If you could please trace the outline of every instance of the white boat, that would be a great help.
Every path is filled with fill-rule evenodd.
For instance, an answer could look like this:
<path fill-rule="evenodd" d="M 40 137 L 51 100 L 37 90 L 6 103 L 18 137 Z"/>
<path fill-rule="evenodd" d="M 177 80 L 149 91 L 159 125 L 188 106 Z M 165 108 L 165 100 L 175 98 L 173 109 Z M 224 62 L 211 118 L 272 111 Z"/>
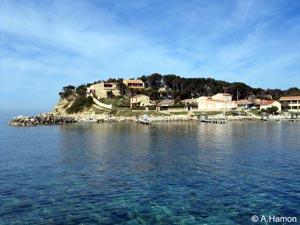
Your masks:
<path fill-rule="evenodd" d="M 140 116 L 137 121 L 137 123 L 146 124 L 146 125 L 150 125 L 151 121 L 149 116 L 145 114 L 145 115 Z"/>
<path fill-rule="evenodd" d="M 81 122 L 88 123 L 89 123 L 97 122 L 97 120 L 93 118 L 86 118 L 82 120 L 81 121 Z"/>

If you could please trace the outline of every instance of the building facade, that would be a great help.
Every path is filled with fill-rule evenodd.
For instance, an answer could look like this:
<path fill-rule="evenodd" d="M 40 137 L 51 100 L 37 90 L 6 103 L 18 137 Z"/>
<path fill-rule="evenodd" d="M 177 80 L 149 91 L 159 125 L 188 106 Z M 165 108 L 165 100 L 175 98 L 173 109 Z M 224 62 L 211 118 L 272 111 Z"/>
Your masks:
<path fill-rule="evenodd" d="M 255 106 L 255 105 L 254 101 L 246 99 L 243 99 L 239 100 L 235 103 L 237 103 L 237 107 L 244 109 L 248 109 L 254 106 Z"/>
<path fill-rule="evenodd" d="M 117 84 L 108 82 L 102 82 L 94 84 L 87 88 L 87 93 L 89 94 L 93 94 L 99 99 L 103 98 L 107 98 L 108 96 L 108 92 L 110 92 L 115 96 L 119 96 L 120 94 L 120 92 L 117 86 Z"/>
<path fill-rule="evenodd" d="M 145 87 L 145 85 L 143 81 L 141 80 L 123 80 L 123 82 L 126 87 L 126 94 L 135 94 L 139 92 L 139 91 L 144 89 Z"/>
<path fill-rule="evenodd" d="M 158 111 L 163 110 L 167 110 L 171 107 L 175 105 L 175 100 L 173 99 L 165 99 L 163 100 L 162 100 L 156 104 L 156 110 Z"/>
<path fill-rule="evenodd" d="M 215 95 L 214 95 L 211 97 L 213 101 L 214 100 L 218 100 L 226 102 L 228 102 L 232 101 L 232 95 L 227 93 L 219 93 Z"/>
<path fill-rule="evenodd" d="M 263 110 L 267 110 L 269 108 L 276 107 L 278 109 L 278 113 L 279 111 L 280 113 L 282 108 L 280 102 L 273 100 L 261 100 L 260 105 L 260 110 L 265 109 Z"/>
<path fill-rule="evenodd" d="M 219 111 L 224 110 L 228 111 L 237 108 L 237 105 L 235 101 L 232 101 L 232 97 L 230 94 L 224 93 L 219 93 L 211 97 L 204 96 L 200 97 L 197 99 L 198 109 L 200 111 Z"/>
<path fill-rule="evenodd" d="M 282 110 L 287 111 L 296 112 L 300 112 L 300 96 L 284 96 L 279 99 L 279 100 L 281 104 L 282 108 Z"/>
<path fill-rule="evenodd" d="M 147 106 L 151 105 L 150 100 L 150 98 L 148 96 L 144 95 L 137 95 L 130 98 L 130 107 L 132 108 L 134 106 Z"/>

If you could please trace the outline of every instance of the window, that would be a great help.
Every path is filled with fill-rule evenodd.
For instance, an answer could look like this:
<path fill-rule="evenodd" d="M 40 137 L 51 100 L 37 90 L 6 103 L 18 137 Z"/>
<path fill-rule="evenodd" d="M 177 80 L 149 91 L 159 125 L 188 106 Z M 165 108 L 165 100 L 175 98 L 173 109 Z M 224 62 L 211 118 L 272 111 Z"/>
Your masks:
<path fill-rule="evenodd" d="M 104 87 L 106 88 L 110 88 L 114 86 L 113 85 L 112 83 L 104 83 Z"/>

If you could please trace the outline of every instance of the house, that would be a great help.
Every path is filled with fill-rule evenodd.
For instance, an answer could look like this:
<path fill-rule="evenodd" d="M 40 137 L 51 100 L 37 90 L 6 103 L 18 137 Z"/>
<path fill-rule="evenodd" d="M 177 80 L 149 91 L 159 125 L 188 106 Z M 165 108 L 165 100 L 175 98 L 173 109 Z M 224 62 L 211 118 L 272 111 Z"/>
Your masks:
<path fill-rule="evenodd" d="M 185 105 L 197 105 L 197 98 L 193 98 L 189 99 L 185 99 L 180 102 L 183 103 Z"/>
<path fill-rule="evenodd" d="M 197 98 L 193 98 L 189 99 L 185 99 L 180 102 L 186 106 L 188 111 L 190 111 L 194 109 L 192 108 L 197 108 Z"/>
<path fill-rule="evenodd" d="M 147 106 L 151 105 L 150 100 L 150 98 L 148 96 L 144 95 L 136 95 L 130 98 L 130 107 L 132 108 L 134 106 Z"/>
<path fill-rule="evenodd" d="M 284 96 L 279 99 L 279 100 L 281 104 L 283 110 L 288 111 L 296 112 L 300 112 L 300 96 Z"/>
<path fill-rule="evenodd" d="M 260 105 L 260 110 L 264 109 L 265 110 L 272 107 L 277 107 L 279 113 L 280 111 L 281 113 L 281 106 L 280 102 L 273 100 L 261 100 Z"/>
<path fill-rule="evenodd" d="M 108 96 L 108 94 L 106 93 L 110 92 L 115 96 L 119 96 L 120 94 L 119 88 L 118 87 L 116 83 L 106 82 L 101 82 L 94 84 L 88 87 L 87 90 L 87 94 L 93 94 L 99 99 L 103 98 L 107 98 Z"/>
<path fill-rule="evenodd" d="M 123 83 L 130 89 L 144 89 L 145 86 L 143 81 L 141 80 L 123 80 Z"/>
<path fill-rule="evenodd" d="M 145 87 L 145 85 L 143 81 L 141 80 L 136 80 L 130 79 L 132 80 L 123 80 L 123 83 L 126 87 L 125 93 L 128 95 L 135 95 L 139 93 L 139 91 L 143 90 Z"/>
<path fill-rule="evenodd" d="M 156 108 L 157 111 L 164 110 L 166 110 L 170 107 L 174 106 L 175 102 L 175 100 L 173 99 L 165 99 L 157 103 Z"/>
<path fill-rule="evenodd" d="M 234 101 L 232 101 L 232 95 L 225 93 L 219 93 L 211 97 L 205 96 L 199 97 L 197 100 L 198 106 L 198 110 L 201 111 L 211 111 L 230 110 L 236 108 L 237 108 L 237 103 Z"/>
<path fill-rule="evenodd" d="M 210 98 L 212 98 L 212 100 L 228 101 L 232 101 L 232 95 L 227 93 L 219 93 L 215 95 L 214 95 Z"/>
<path fill-rule="evenodd" d="M 239 100 L 235 103 L 237 103 L 237 107 L 245 109 L 248 109 L 254 106 L 255 106 L 255 101 L 253 100 L 254 101 L 247 99 L 242 99 L 240 100 Z"/>

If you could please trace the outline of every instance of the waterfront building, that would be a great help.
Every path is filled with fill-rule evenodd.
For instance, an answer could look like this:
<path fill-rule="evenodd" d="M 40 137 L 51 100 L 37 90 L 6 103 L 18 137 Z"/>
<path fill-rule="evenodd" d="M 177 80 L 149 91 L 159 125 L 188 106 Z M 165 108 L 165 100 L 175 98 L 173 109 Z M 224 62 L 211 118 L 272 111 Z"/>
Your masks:
<path fill-rule="evenodd" d="M 107 98 L 108 96 L 108 92 L 110 92 L 115 96 L 119 96 L 120 94 L 119 88 L 118 87 L 116 83 L 106 82 L 101 82 L 94 84 L 88 87 L 87 89 L 87 93 L 89 94 L 93 94 L 99 99 L 103 98 Z"/>
<path fill-rule="evenodd" d="M 137 95 L 130 98 L 130 108 L 132 108 L 134 106 L 141 106 L 139 107 L 147 106 L 151 105 L 150 100 L 150 98 L 148 96 L 144 95 Z"/>
<path fill-rule="evenodd" d="M 197 99 L 198 106 L 198 110 L 201 111 L 210 111 L 231 110 L 237 108 L 237 103 L 234 101 L 232 101 L 232 95 L 231 95 L 227 93 L 219 93 L 211 97 L 206 96 L 202 96 Z"/>
<path fill-rule="evenodd" d="M 235 103 L 237 103 L 237 107 L 245 109 L 248 109 L 254 106 L 255 106 L 255 102 L 251 100 L 247 99 L 243 99 L 239 100 Z"/>
<path fill-rule="evenodd" d="M 185 105 L 197 105 L 197 98 L 192 98 L 188 99 L 185 99 L 180 102 L 183 103 Z"/>
<path fill-rule="evenodd" d="M 169 110 L 167 109 L 171 107 L 174 106 L 175 102 L 175 100 L 174 99 L 165 99 L 157 103 L 156 108 L 157 111 L 164 110 Z"/>
<path fill-rule="evenodd" d="M 296 112 L 300 112 L 300 96 L 284 96 L 279 99 L 279 100 L 281 104 L 282 108 L 282 110 L 287 111 Z"/>
<path fill-rule="evenodd" d="M 264 109 L 265 110 L 272 107 L 277 107 L 279 113 L 280 111 L 281 113 L 281 107 L 282 109 L 280 102 L 273 100 L 261 100 L 260 103 L 260 110 Z"/>

